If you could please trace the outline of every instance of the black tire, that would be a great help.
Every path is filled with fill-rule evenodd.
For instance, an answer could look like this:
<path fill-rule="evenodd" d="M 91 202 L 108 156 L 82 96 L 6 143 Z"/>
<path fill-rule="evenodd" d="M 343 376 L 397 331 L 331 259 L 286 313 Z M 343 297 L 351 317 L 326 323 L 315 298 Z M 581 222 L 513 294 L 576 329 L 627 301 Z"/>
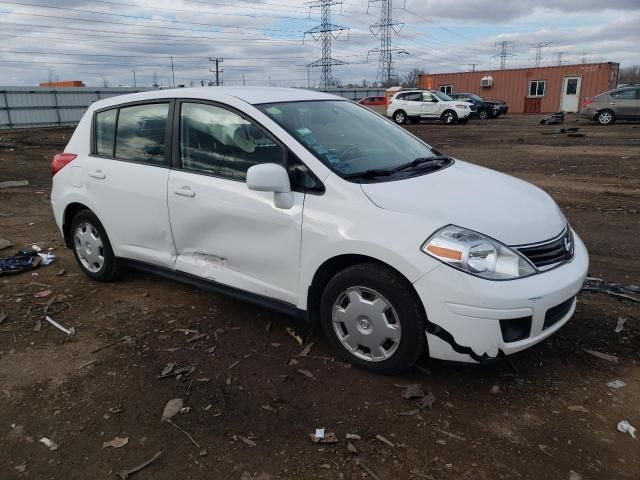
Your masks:
<path fill-rule="evenodd" d="M 98 218 L 92 211 L 86 209 L 78 212 L 73 219 L 69 235 L 71 236 L 70 241 L 77 262 L 81 269 L 87 276 L 96 281 L 107 282 L 114 280 L 119 275 L 121 268 L 118 258 L 115 256 L 108 237 L 104 228 Z M 96 270 L 92 270 L 84 263 L 88 260 L 82 260 L 78 250 L 81 249 L 80 242 L 76 235 L 77 230 L 82 227 L 83 230 L 87 230 L 86 226 L 93 227 L 98 234 L 98 238 L 102 241 L 102 246 L 100 250 L 103 261 L 102 265 Z"/>
<path fill-rule="evenodd" d="M 478 114 L 477 115 L 480 120 L 486 120 L 490 118 L 491 116 L 491 114 L 489 110 L 485 108 L 482 108 L 478 110 Z"/>
<path fill-rule="evenodd" d="M 615 115 L 613 111 L 609 110 L 601 110 L 596 116 L 596 120 L 599 124 L 604 125 L 610 125 L 614 123 L 615 121 Z"/>
<path fill-rule="evenodd" d="M 440 119 L 442 123 L 447 124 L 454 124 L 458 121 L 458 117 L 455 111 L 451 110 L 445 110 L 447 111 L 443 112 Z"/>
<path fill-rule="evenodd" d="M 363 263 L 348 267 L 335 275 L 327 284 L 322 294 L 320 302 L 320 320 L 325 335 L 340 357 L 353 365 L 378 374 L 393 375 L 406 371 L 422 356 L 427 353 L 426 333 L 426 321 L 421 304 L 409 282 L 398 273 L 389 267 L 375 263 Z M 333 314 L 334 305 L 348 289 L 355 287 L 361 287 L 379 293 L 391 306 L 395 314 L 393 323 L 399 323 L 401 332 L 399 341 L 389 358 L 377 361 L 362 359 L 356 354 L 366 354 L 366 351 L 352 352 L 339 339 L 336 329 L 341 329 L 343 324 L 337 324 L 334 329 Z M 385 317 L 390 310 L 384 312 Z M 358 351 L 363 346 L 358 346 Z M 384 344 L 390 340 L 385 340 Z"/>
<path fill-rule="evenodd" d="M 399 110 L 394 113 L 393 118 L 394 122 L 400 125 L 404 125 L 407 121 L 407 117 L 406 113 L 402 110 Z"/>

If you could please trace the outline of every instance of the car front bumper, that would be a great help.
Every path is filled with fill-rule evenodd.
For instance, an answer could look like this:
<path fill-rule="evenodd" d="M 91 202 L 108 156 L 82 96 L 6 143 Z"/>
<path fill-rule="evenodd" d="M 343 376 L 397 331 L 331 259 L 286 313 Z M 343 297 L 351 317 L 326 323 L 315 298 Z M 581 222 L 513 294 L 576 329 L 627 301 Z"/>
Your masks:
<path fill-rule="evenodd" d="M 571 261 L 551 270 L 521 279 L 505 281 L 491 281 L 470 275 L 443 264 L 417 280 L 414 286 L 423 303 L 428 320 L 427 337 L 430 357 L 444 360 L 471 363 L 484 363 L 526 349 L 553 334 L 569 320 L 575 311 L 576 296 L 581 289 L 588 270 L 588 253 L 582 241 L 574 232 L 575 245 L 574 256 Z"/>

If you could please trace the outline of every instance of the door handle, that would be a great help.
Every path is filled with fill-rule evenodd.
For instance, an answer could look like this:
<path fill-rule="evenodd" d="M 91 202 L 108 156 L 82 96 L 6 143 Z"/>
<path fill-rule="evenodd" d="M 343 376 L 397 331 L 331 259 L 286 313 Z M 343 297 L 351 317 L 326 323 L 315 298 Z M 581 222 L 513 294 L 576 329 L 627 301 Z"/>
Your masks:
<path fill-rule="evenodd" d="M 610 102 L 610 105 L 616 105 L 616 103 L 614 102 Z"/>
<path fill-rule="evenodd" d="M 106 178 L 106 174 L 101 170 L 95 170 L 88 173 L 89 176 L 96 179 L 104 179 Z"/>
<path fill-rule="evenodd" d="M 188 197 L 195 197 L 195 192 L 188 187 L 180 187 L 182 188 L 175 189 L 174 192 L 177 195 Z"/>

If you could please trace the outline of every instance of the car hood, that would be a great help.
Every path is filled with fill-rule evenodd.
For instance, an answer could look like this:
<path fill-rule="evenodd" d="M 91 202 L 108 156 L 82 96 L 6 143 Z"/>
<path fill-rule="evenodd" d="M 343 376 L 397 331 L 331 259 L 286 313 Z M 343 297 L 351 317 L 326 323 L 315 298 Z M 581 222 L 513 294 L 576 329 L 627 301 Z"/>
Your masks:
<path fill-rule="evenodd" d="M 366 196 L 377 206 L 384 209 L 422 217 L 434 223 L 434 229 L 451 224 L 471 229 L 494 238 L 508 245 L 521 245 L 547 240 L 559 234 L 566 225 L 566 220 L 554 201 L 547 193 L 531 184 L 507 175 L 462 161 L 456 161 L 453 165 L 437 172 L 403 180 L 360 185 Z"/>

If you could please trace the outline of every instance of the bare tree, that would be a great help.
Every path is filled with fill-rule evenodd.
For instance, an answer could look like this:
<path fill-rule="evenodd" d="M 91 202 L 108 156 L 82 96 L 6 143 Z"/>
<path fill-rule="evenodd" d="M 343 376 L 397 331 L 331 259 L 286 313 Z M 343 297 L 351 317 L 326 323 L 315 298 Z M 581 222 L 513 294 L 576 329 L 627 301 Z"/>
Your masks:
<path fill-rule="evenodd" d="M 633 65 L 625 67 L 619 69 L 618 83 L 627 84 L 640 83 L 640 65 Z"/>
<path fill-rule="evenodd" d="M 418 88 L 420 81 L 420 76 L 426 74 L 424 70 L 420 68 L 414 68 L 402 77 L 400 82 L 402 87 Z"/>

